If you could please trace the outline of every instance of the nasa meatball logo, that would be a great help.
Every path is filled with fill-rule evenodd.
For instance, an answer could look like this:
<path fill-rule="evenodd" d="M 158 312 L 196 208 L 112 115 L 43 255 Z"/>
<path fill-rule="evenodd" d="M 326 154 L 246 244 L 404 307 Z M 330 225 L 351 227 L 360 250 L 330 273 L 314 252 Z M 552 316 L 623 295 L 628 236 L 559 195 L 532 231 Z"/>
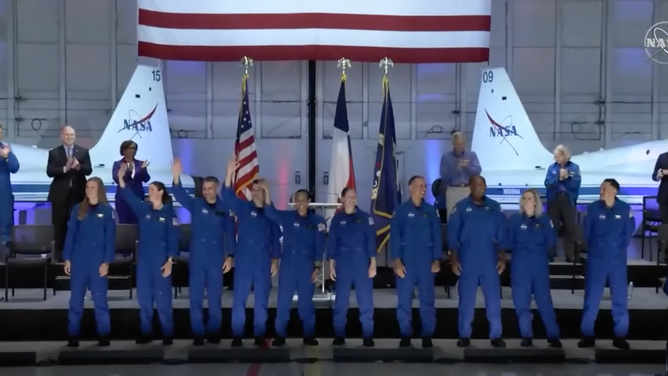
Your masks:
<path fill-rule="evenodd" d="M 648 29 L 643 42 L 644 49 L 648 57 L 646 62 L 653 61 L 659 64 L 668 64 L 668 21 L 663 21 L 655 24 Z"/>

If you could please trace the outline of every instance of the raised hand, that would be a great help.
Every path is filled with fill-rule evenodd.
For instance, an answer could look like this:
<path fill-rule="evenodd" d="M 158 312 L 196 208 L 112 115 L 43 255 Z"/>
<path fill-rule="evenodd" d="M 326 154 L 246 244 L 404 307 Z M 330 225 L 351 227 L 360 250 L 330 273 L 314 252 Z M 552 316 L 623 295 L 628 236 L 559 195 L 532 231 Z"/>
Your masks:
<path fill-rule="evenodd" d="M 182 174 L 183 170 L 182 165 L 180 159 L 176 158 L 174 161 L 174 163 L 171 170 L 174 177 L 180 176 Z"/>
<path fill-rule="evenodd" d="M 229 176 L 233 176 L 239 166 L 239 164 L 236 158 L 236 154 L 235 156 L 234 154 L 228 162 L 227 169 L 227 173 Z"/>
<path fill-rule="evenodd" d="M 141 169 L 145 169 L 149 166 L 150 162 L 147 160 L 145 161 L 143 161 L 141 165 Z"/>

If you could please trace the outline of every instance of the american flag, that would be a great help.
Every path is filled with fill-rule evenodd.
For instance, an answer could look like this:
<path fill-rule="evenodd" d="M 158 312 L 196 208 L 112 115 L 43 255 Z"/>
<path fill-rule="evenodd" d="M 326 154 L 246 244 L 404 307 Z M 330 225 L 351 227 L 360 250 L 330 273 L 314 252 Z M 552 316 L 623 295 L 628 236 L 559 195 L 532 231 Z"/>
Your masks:
<path fill-rule="evenodd" d="M 235 175 L 234 188 L 237 195 L 242 198 L 250 200 L 252 197 L 249 187 L 253 181 L 257 179 L 259 174 L 259 166 L 253 132 L 249 104 L 249 97 L 247 87 L 247 82 L 248 76 L 244 75 L 242 82 L 242 102 L 240 108 L 235 146 L 235 153 L 237 161 L 239 161 L 239 166 Z"/>
<path fill-rule="evenodd" d="M 138 52 L 140 56 L 169 60 L 217 61 L 238 61 L 246 55 L 256 60 L 336 60 L 343 56 L 355 61 L 377 62 L 387 56 L 396 63 L 461 62 L 484 62 L 489 60 L 492 0 L 339 0 L 335 1 L 315 0 L 138 0 Z"/>

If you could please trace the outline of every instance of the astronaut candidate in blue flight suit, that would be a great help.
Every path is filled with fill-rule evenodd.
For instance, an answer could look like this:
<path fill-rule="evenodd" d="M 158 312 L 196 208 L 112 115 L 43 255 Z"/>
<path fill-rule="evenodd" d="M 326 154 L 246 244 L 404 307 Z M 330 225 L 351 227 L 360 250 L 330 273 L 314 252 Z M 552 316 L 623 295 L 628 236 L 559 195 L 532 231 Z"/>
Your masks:
<path fill-rule="evenodd" d="M 176 159 L 172 167 L 173 181 L 173 193 L 175 198 L 191 215 L 191 234 L 188 265 L 189 271 L 189 292 L 191 328 L 195 338 L 193 343 L 196 347 L 203 345 L 205 335 L 210 343 L 216 344 L 220 342 L 220 330 L 222 319 L 223 274 L 229 272 L 232 267 L 231 259 L 227 259 L 227 255 L 233 254 L 236 243 L 235 232 L 235 222 L 231 215 L 229 209 L 222 199 L 217 197 L 219 182 L 217 178 L 212 176 L 204 178 L 202 189 L 202 198 L 195 198 L 189 195 L 181 185 L 180 176 L 183 170 L 180 160 Z M 205 328 L 203 313 L 204 291 L 206 287 L 208 306 L 208 321 Z"/>
<path fill-rule="evenodd" d="M 280 259 L 277 304 L 277 314 L 275 322 L 275 328 L 276 336 L 272 342 L 272 346 L 283 346 L 287 335 L 286 328 L 289 321 L 295 290 L 298 295 L 298 312 L 303 324 L 303 344 L 315 347 L 319 343 L 315 337 L 315 329 L 316 319 L 313 299 L 315 284 L 320 273 L 321 262 L 324 252 L 326 233 L 326 223 L 323 217 L 310 211 L 308 205 L 310 201 L 308 192 L 303 189 L 298 190 L 294 195 L 295 210 L 285 211 L 277 210 L 272 203 L 268 183 L 261 179 L 258 184 L 264 191 L 265 199 L 265 213 L 268 218 L 280 225 L 283 231 L 283 248 Z"/>
<path fill-rule="evenodd" d="M 605 179 L 601 185 L 600 192 L 600 200 L 593 202 L 588 206 L 583 225 L 583 234 L 587 244 L 587 262 L 585 272 L 585 294 L 581 330 L 583 337 L 577 345 L 582 348 L 595 346 L 594 329 L 601 299 L 607 282 L 609 283 L 612 302 L 613 333 L 614 332 L 613 346 L 623 350 L 631 349 L 625 338 L 628 332 L 629 323 L 628 304 L 627 255 L 626 251 L 635 230 L 635 219 L 629 205 L 616 197 L 620 188 L 619 183 L 614 179 Z"/>
<path fill-rule="evenodd" d="M 512 253 L 511 277 L 512 295 L 522 338 L 521 347 L 532 347 L 533 332 L 532 328 L 533 316 L 531 312 L 531 298 L 533 294 L 539 312 L 546 328 L 548 343 L 552 348 L 562 348 L 559 338 L 559 331 L 553 306 L 550 287 L 549 270 L 549 257 L 551 250 L 556 244 L 556 235 L 553 224 L 549 216 L 543 212 L 537 189 L 529 189 L 523 192 L 520 202 L 520 211 L 509 218 L 507 244 L 505 248 Z"/>
<path fill-rule="evenodd" d="M 373 279 L 377 273 L 376 254 L 376 232 L 373 219 L 369 214 L 357 208 L 356 191 L 352 188 L 344 188 L 341 194 L 343 210 L 335 214 L 331 221 L 327 249 L 327 258 L 329 262 L 329 276 L 335 283 L 336 298 L 333 313 L 333 323 L 335 334 L 333 345 L 340 346 L 345 344 L 345 332 L 351 287 L 355 288 L 356 298 L 359 309 L 359 319 L 362 325 L 364 347 L 374 347 L 373 338 L 374 324 Z"/>
<path fill-rule="evenodd" d="M 230 262 L 234 257 L 234 279 L 232 317 L 233 347 L 242 346 L 246 317 L 245 313 L 247 300 L 252 288 L 254 292 L 254 331 L 255 345 L 260 346 L 265 345 L 265 336 L 269 296 L 271 288 L 271 277 L 278 272 L 278 260 L 281 254 L 280 241 L 281 231 L 279 225 L 273 222 L 266 216 L 264 207 L 265 199 L 264 190 L 259 186 L 257 181 L 251 182 L 252 201 L 247 201 L 238 197 L 232 186 L 232 182 L 239 165 L 234 155 L 228 163 L 223 194 L 223 200 L 238 219 L 238 227 L 237 246 L 226 262 Z"/>
<path fill-rule="evenodd" d="M 506 244 L 506 218 L 499 203 L 485 196 L 486 184 L 483 176 L 473 176 L 469 179 L 470 195 L 459 202 L 451 214 L 448 226 L 448 236 L 451 266 L 454 273 L 459 276 L 458 287 L 459 300 L 458 327 L 460 338 L 456 344 L 460 347 L 470 346 L 471 326 L 474 316 L 478 285 L 482 287 L 487 316 L 490 326 L 489 336 L 493 347 L 504 348 L 506 345 L 502 338 L 500 279 L 499 275 L 505 270 L 506 258 L 502 247 Z"/>
<path fill-rule="evenodd" d="M 390 257 L 393 263 L 396 280 L 398 301 L 397 314 L 401 334 L 400 347 L 410 347 L 413 332 L 412 321 L 412 303 L 416 284 L 420 305 L 422 348 L 429 348 L 433 346 L 432 338 L 436 324 L 435 293 L 435 274 L 440 271 L 440 263 L 443 251 L 442 244 L 441 225 L 438 213 L 435 207 L 425 202 L 426 184 L 424 178 L 420 176 L 413 176 L 409 181 L 409 187 L 411 195 L 409 199 L 396 208 L 391 220 L 390 229 Z"/>
<path fill-rule="evenodd" d="M 172 283 L 171 276 L 173 260 L 178 254 L 178 238 L 180 233 L 170 196 L 163 183 L 155 181 L 150 183 L 148 193 L 149 203 L 142 201 L 128 188 L 123 178 L 127 170 L 127 164 L 121 164 L 118 174 L 119 186 L 124 199 L 138 219 L 140 237 L 137 255 L 137 297 L 140 308 L 140 316 L 141 336 L 137 339 L 136 344 L 145 344 L 153 341 L 153 309 L 155 304 L 161 324 L 164 345 L 172 345 L 174 332 L 171 290 Z"/>
<path fill-rule="evenodd" d="M 109 346 L 110 321 L 109 308 L 107 298 L 109 264 L 115 259 L 115 244 L 116 222 L 113 209 L 108 203 L 104 186 L 101 179 L 97 177 L 92 177 L 87 180 L 85 191 L 86 196 L 82 202 L 74 206 L 69 221 L 64 247 L 63 258 L 65 262 L 64 268 L 65 274 L 70 275 L 71 287 L 68 316 L 68 323 L 69 347 L 79 347 L 80 323 L 84 310 L 84 301 L 87 289 L 90 289 L 94 305 L 99 347 Z"/>

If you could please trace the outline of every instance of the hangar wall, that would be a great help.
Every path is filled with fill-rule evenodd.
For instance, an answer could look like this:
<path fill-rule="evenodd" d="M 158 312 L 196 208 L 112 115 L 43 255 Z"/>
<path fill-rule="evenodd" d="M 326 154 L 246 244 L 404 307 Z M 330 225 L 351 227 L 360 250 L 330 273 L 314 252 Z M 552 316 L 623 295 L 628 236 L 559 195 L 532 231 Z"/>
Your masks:
<path fill-rule="evenodd" d="M 564 142 L 578 153 L 668 137 L 668 66 L 648 62 L 643 46 L 644 35 L 652 24 L 668 19 L 668 4 L 661 0 L 493 0 L 491 66 L 506 66 L 544 145 L 549 148 Z M 11 143 L 32 144 L 47 148 L 57 145 L 59 127 L 66 123 L 76 126 L 81 144 L 92 147 L 103 130 L 137 63 L 135 39 L 136 0 L 0 0 L 0 93 L 0 121 L 5 127 L 5 136 Z M 430 182 L 438 177 L 438 164 L 441 154 L 448 149 L 452 130 L 473 131 L 480 71 L 488 64 L 417 64 L 395 66 L 390 75 L 396 120 L 401 176 L 405 182 L 412 174 L 425 174 Z M 223 174 L 236 129 L 242 69 L 237 62 L 210 63 L 162 61 L 175 154 L 184 158 L 189 174 Z M 306 158 L 308 73 L 306 62 L 257 62 L 251 70 L 251 102 L 262 173 L 277 187 L 276 194 L 283 196 L 306 184 L 307 164 Z M 359 190 L 370 191 L 381 102 L 381 71 L 376 63 L 353 63 L 347 82 L 348 106 Z M 325 199 L 322 176 L 329 167 L 331 132 L 340 72 L 332 61 L 317 63 L 318 126 L 318 199 Z M 360 205 L 368 208 L 368 196 L 360 194 Z"/>

